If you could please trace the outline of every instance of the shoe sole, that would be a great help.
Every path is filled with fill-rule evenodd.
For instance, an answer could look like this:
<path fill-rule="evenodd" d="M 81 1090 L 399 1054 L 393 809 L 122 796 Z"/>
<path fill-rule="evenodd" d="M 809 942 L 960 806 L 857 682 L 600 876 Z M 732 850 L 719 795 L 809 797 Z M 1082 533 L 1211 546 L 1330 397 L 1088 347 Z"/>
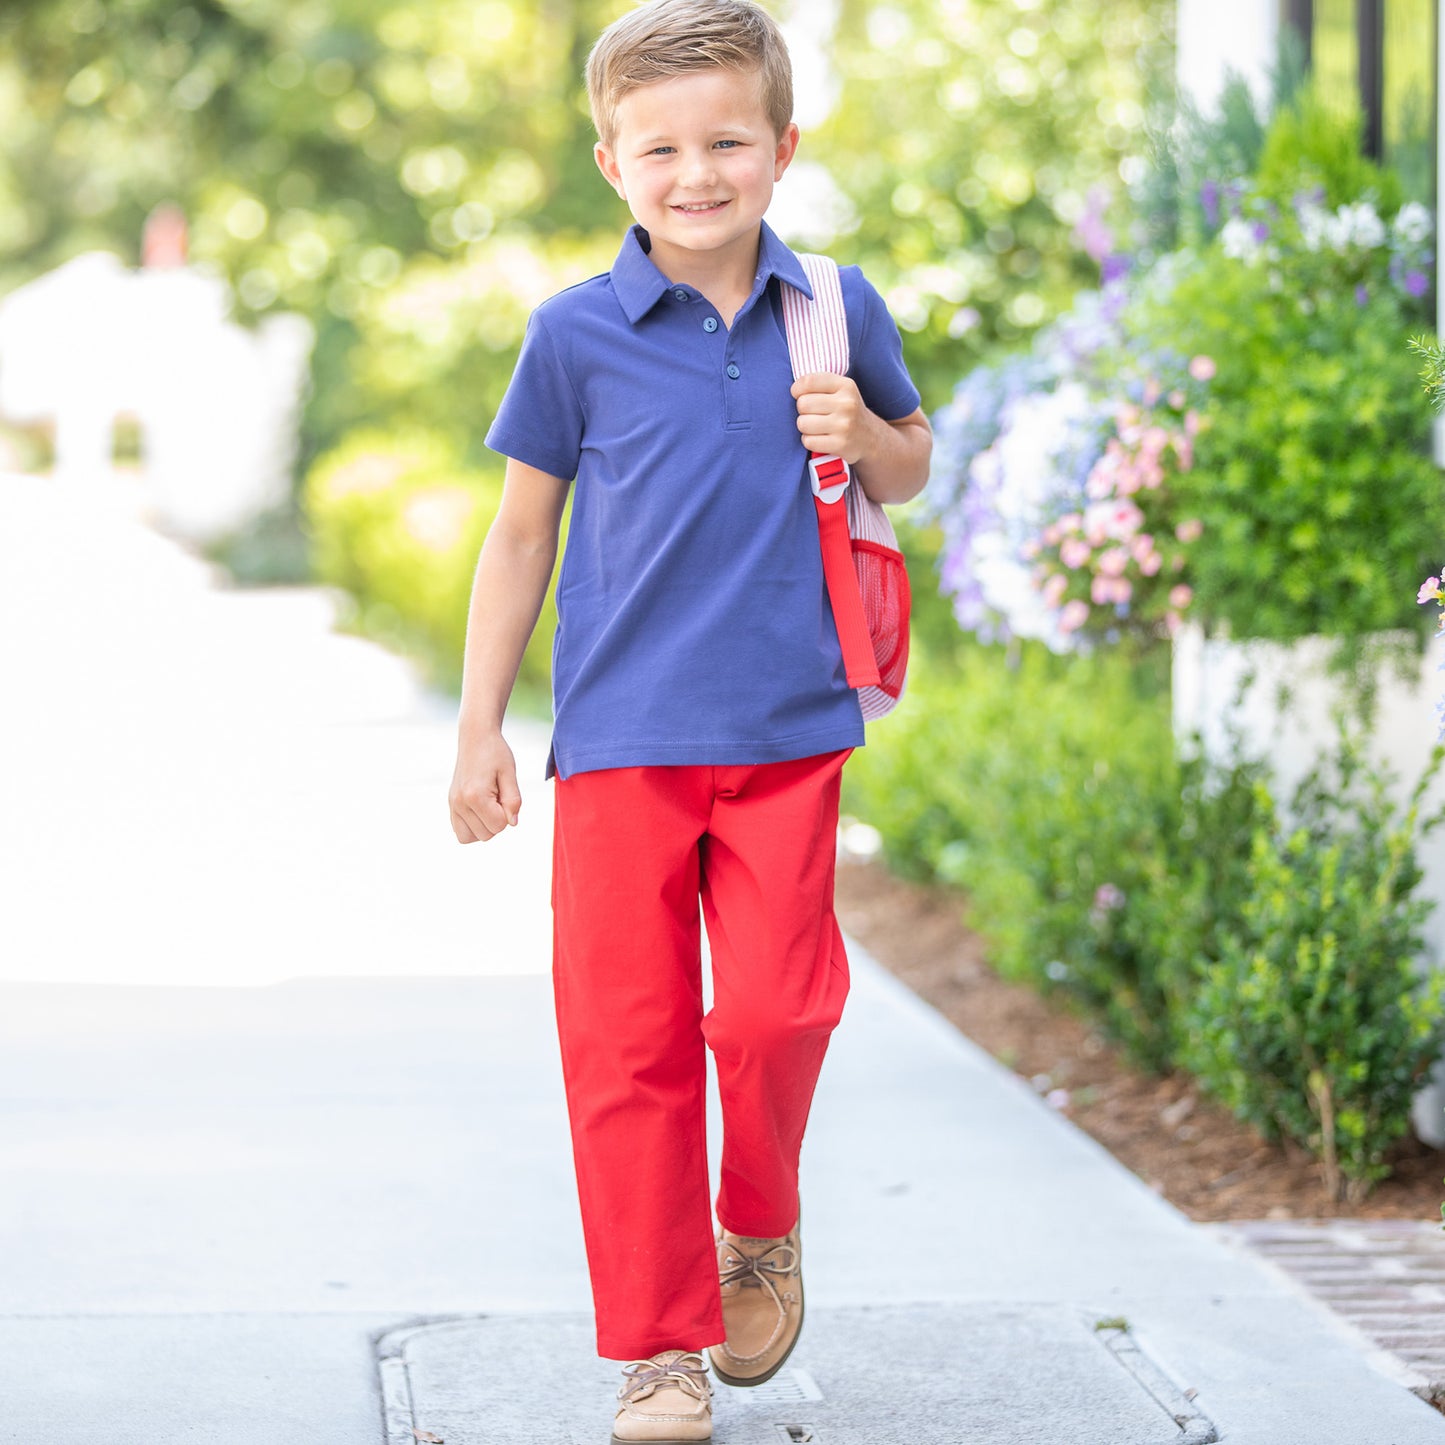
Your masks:
<path fill-rule="evenodd" d="M 709 1445 L 712 1435 L 700 1439 L 696 1437 L 686 1440 L 676 1438 L 669 1440 L 655 1440 L 643 1442 L 622 1440 L 614 1434 L 610 1438 L 610 1445 Z"/>
<path fill-rule="evenodd" d="M 805 1299 L 800 1299 L 798 1325 L 792 1340 L 780 1358 L 763 1373 L 746 1377 L 731 1376 L 720 1367 L 715 1357 L 709 1349 L 709 1360 L 714 1376 L 723 1383 L 736 1388 L 747 1388 L 761 1385 L 772 1379 L 781 1369 L 791 1355 L 801 1335 L 805 1316 Z"/>

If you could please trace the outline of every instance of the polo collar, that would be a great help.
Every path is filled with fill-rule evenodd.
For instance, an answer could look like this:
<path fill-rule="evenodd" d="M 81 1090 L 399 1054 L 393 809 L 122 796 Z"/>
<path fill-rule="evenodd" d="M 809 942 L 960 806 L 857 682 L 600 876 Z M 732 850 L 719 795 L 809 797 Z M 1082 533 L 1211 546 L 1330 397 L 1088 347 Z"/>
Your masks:
<path fill-rule="evenodd" d="M 637 324 L 671 288 L 671 284 L 649 257 L 647 232 L 635 223 L 629 230 L 610 273 L 613 289 L 630 323 Z M 761 227 L 757 281 L 765 282 L 773 275 L 798 289 L 811 299 L 813 291 L 801 264 L 795 255 L 763 221 Z"/>

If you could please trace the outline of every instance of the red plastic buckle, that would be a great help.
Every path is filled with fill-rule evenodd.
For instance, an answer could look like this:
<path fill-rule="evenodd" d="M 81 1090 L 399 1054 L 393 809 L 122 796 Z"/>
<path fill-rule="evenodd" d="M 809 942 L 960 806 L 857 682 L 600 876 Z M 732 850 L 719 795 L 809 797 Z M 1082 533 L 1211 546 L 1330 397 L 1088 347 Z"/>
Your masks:
<path fill-rule="evenodd" d="M 839 456 L 811 453 L 808 464 L 813 494 L 822 502 L 831 504 L 842 498 L 849 484 L 851 472 L 848 463 Z"/>

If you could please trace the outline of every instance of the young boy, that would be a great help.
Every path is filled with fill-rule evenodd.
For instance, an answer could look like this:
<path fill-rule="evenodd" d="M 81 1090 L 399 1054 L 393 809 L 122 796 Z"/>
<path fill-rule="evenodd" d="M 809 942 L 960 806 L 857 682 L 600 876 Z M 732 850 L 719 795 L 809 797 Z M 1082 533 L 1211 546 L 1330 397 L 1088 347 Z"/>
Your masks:
<path fill-rule="evenodd" d="M 833 911 L 833 859 L 841 765 L 864 736 L 857 694 L 847 686 L 824 580 L 806 449 L 842 455 L 875 501 L 908 500 L 925 482 L 931 437 L 886 307 L 855 267 L 841 273 L 852 355 L 850 374 L 792 377 L 781 315 L 781 283 L 809 290 L 801 265 L 762 220 L 798 144 L 788 55 L 775 22 L 750 0 L 651 0 L 600 37 L 586 68 L 599 168 L 636 218 L 611 271 L 553 296 L 534 312 L 513 379 L 486 442 L 509 459 L 502 505 L 480 555 L 469 619 L 452 822 L 461 843 L 490 839 L 517 821 L 521 801 L 512 754 L 501 736 L 503 712 L 550 577 L 569 480 L 576 492 L 560 582 L 554 664 L 554 989 L 600 1355 L 627 1363 L 614 1421 L 614 1442 L 710 1440 L 711 1392 L 701 1351 L 726 1383 L 756 1385 L 777 1372 L 794 1345 L 803 1316 L 797 1174 L 800 1143 L 823 1055 L 847 993 L 847 965 Z M 704 1134 L 705 1048 L 715 1057 L 725 1127 L 714 1237 Z M 702 1012 L 699 909 L 710 938 L 715 1001 Z"/>

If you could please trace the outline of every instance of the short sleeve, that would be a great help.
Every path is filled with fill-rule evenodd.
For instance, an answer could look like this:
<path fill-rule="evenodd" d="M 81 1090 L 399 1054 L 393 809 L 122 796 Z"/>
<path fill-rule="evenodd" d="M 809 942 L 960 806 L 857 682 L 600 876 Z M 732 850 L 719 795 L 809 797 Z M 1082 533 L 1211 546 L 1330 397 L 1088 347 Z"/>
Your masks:
<path fill-rule="evenodd" d="M 548 327 L 538 310 L 530 317 L 517 364 L 495 419 L 486 436 L 487 447 L 565 481 L 575 477 L 581 455 L 583 412 L 573 385 Z"/>
<path fill-rule="evenodd" d="M 897 421 L 915 412 L 922 399 L 904 364 L 900 333 L 882 297 L 856 266 L 840 267 L 840 279 L 848 321 L 850 360 L 849 373 L 869 409 L 887 421 Z"/>

